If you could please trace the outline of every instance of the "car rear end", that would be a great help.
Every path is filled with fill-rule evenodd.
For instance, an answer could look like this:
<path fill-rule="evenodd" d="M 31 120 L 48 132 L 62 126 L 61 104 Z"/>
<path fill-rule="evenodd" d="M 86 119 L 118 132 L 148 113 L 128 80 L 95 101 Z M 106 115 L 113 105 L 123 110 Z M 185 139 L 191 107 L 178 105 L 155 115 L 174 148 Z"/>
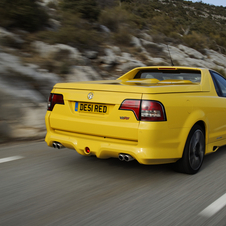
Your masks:
<path fill-rule="evenodd" d="M 173 106 L 177 105 L 178 109 L 188 114 L 188 110 L 184 103 L 184 98 L 178 98 L 178 93 L 195 92 L 200 91 L 200 85 L 197 83 L 186 83 L 178 84 L 174 81 L 173 86 L 168 84 L 160 83 L 152 79 L 148 83 L 146 79 L 140 82 L 139 78 L 135 78 L 140 69 L 136 70 L 118 80 L 95 82 L 60 84 L 55 85 L 49 97 L 48 108 L 45 119 L 46 122 L 47 134 L 45 139 L 48 145 L 60 148 L 65 147 L 75 149 L 80 155 L 94 155 L 100 158 L 118 158 L 129 161 L 134 159 L 143 164 L 154 164 L 174 162 L 181 157 L 183 148 L 182 134 L 189 134 L 189 128 L 171 127 L 169 122 L 168 115 L 176 120 L 173 114 Z M 177 104 L 174 103 L 177 99 Z"/>

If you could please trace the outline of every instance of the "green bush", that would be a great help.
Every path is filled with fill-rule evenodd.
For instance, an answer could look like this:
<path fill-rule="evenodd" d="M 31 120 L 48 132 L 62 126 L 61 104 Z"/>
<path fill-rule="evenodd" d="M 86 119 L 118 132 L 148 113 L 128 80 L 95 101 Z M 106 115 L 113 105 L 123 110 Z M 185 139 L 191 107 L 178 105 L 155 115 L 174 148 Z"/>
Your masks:
<path fill-rule="evenodd" d="M 101 9 L 112 7 L 115 7 L 120 4 L 120 1 L 118 0 L 106 0 L 108 1 L 104 0 L 96 0 L 97 4 L 99 5 Z"/>
<path fill-rule="evenodd" d="M 136 28 L 137 28 L 136 24 L 133 22 L 137 19 L 134 19 L 132 14 L 129 13 L 125 10 L 119 7 L 114 7 L 116 8 L 109 8 L 105 10 L 103 10 L 101 14 L 99 19 L 99 23 L 104 25 L 110 29 L 113 33 L 112 35 L 114 43 L 121 45 L 130 45 L 131 36 Z"/>
<path fill-rule="evenodd" d="M 125 28 L 121 27 L 118 31 L 118 32 L 113 35 L 114 42 L 119 45 L 128 45 L 126 46 L 130 45 L 131 37 L 131 35 L 129 29 L 124 27 Z"/>
<path fill-rule="evenodd" d="M 48 16 L 46 12 L 38 6 L 38 5 L 35 0 L 0 0 L 0 26 L 7 28 L 19 28 L 27 30 L 32 32 L 40 29 L 46 24 L 48 20 Z"/>
<path fill-rule="evenodd" d="M 99 22 L 107 27 L 113 32 L 118 32 L 121 27 L 122 26 L 126 24 L 130 24 L 131 22 L 129 13 L 125 10 L 118 7 L 114 8 L 108 9 L 102 11 L 101 16 L 100 14 Z"/>
<path fill-rule="evenodd" d="M 51 31 L 46 31 L 40 32 L 37 34 L 37 38 L 50 44 L 53 44 L 60 43 L 84 49 L 87 48 L 91 48 L 96 45 L 101 43 L 101 38 L 99 34 L 99 33 L 94 30 L 78 29 L 68 26 L 60 28 L 57 32 Z"/>
<path fill-rule="evenodd" d="M 152 24 L 152 28 L 155 30 L 160 32 L 166 35 L 167 35 L 173 31 L 174 31 L 174 27 L 173 23 L 170 18 L 170 17 L 162 15 L 158 15 L 160 16 L 155 16 L 155 17 L 151 19 L 150 23 Z"/>
<path fill-rule="evenodd" d="M 190 47 L 202 52 L 203 49 L 208 47 L 209 46 L 209 42 L 208 38 L 204 35 L 199 33 L 193 32 L 192 33 L 183 37 L 183 41 Z"/>
<path fill-rule="evenodd" d="M 98 5 L 95 0 L 63 0 L 65 1 L 61 1 L 60 6 L 63 11 L 72 13 L 73 14 L 79 14 L 84 19 L 86 19 L 90 21 L 96 21 L 98 18 L 100 13 L 100 9 L 98 6 Z"/>
<path fill-rule="evenodd" d="M 37 38 L 50 44 L 60 43 L 65 44 L 84 49 L 89 47 L 90 48 L 99 44 L 102 42 L 103 38 L 100 33 L 94 29 L 93 28 L 91 24 L 82 19 L 77 15 L 76 15 L 69 13 L 65 13 L 67 14 L 63 14 L 62 26 L 56 31 L 44 31 L 37 33 Z"/>

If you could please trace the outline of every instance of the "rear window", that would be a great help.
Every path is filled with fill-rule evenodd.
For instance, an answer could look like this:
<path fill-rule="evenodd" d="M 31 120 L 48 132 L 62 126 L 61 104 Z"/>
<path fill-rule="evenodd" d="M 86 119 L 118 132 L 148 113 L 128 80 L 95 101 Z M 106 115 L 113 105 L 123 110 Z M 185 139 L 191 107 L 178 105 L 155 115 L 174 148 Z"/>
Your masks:
<path fill-rule="evenodd" d="M 201 79 L 201 71 L 195 70 L 141 70 L 135 75 L 134 79 L 158 79 L 159 81 L 168 80 L 188 80 L 194 83 L 200 83 Z"/>

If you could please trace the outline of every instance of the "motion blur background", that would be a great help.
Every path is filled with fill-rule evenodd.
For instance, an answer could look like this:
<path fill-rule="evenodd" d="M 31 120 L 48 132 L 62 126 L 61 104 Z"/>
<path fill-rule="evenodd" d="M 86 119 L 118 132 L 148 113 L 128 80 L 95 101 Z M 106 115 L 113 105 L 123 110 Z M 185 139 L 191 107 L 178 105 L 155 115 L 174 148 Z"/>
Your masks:
<path fill-rule="evenodd" d="M 179 225 L 213 226 L 225 226 L 226 219 L 224 206 L 215 206 L 215 214 L 210 213 L 204 216 L 199 213 L 225 193 L 225 170 L 226 153 L 224 147 L 212 155 L 206 156 L 201 170 L 197 175 L 191 176 L 174 172 L 171 165 L 149 166 L 140 165 L 135 161 L 126 164 L 115 159 L 104 160 L 79 156 L 75 150 L 66 149 L 58 150 L 48 147 L 44 141 L 46 131 L 44 119 L 47 107 L 47 100 L 53 86 L 59 82 L 72 82 L 85 80 L 114 79 L 137 66 L 171 65 L 167 44 L 175 65 L 202 67 L 213 69 L 226 76 L 225 64 L 226 60 L 226 10 L 225 1 L 213 1 L 157 0 L 0 0 L 0 168 L 0 225 L 34 226 L 39 225 L 82 225 L 106 225 L 119 226 L 131 225 L 174 226 Z"/>
<path fill-rule="evenodd" d="M 225 63 L 226 31 L 225 27 L 226 13 L 225 7 L 212 5 L 220 2 L 214 1 L 211 5 L 200 2 L 176 0 L 111 0 L 107 1 L 101 0 L 20 0 L 16 1 L 0 0 L 0 108 L 0 143 L 4 142 L 37 139 L 43 139 L 45 135 L 44 117 L 46 110 L 46 103 L 50 92 L 55 83 L 86 80 L 107 79 L 114 79 L 131 69 L 138 66 L 165 65 L 170 65 L 168 49 L 166 45 L 169 45 L 172 57 L 175 65 L 206 67 L 211 68 L 225 75 Z"/>

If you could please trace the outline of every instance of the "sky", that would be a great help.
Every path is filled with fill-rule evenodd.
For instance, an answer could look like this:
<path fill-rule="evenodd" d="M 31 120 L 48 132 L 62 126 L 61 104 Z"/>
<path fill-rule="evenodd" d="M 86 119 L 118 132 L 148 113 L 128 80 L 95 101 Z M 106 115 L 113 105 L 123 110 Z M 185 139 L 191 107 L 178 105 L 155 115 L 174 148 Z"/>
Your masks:
<path fill-rule="evenodd" d="M 202 0 L 202 2 L 205 3 L 218 6 L 222 6 L 226 7 L 226 0 Z M 200 2 L 201 0 L 192 0 L 192 2 Z"/>

